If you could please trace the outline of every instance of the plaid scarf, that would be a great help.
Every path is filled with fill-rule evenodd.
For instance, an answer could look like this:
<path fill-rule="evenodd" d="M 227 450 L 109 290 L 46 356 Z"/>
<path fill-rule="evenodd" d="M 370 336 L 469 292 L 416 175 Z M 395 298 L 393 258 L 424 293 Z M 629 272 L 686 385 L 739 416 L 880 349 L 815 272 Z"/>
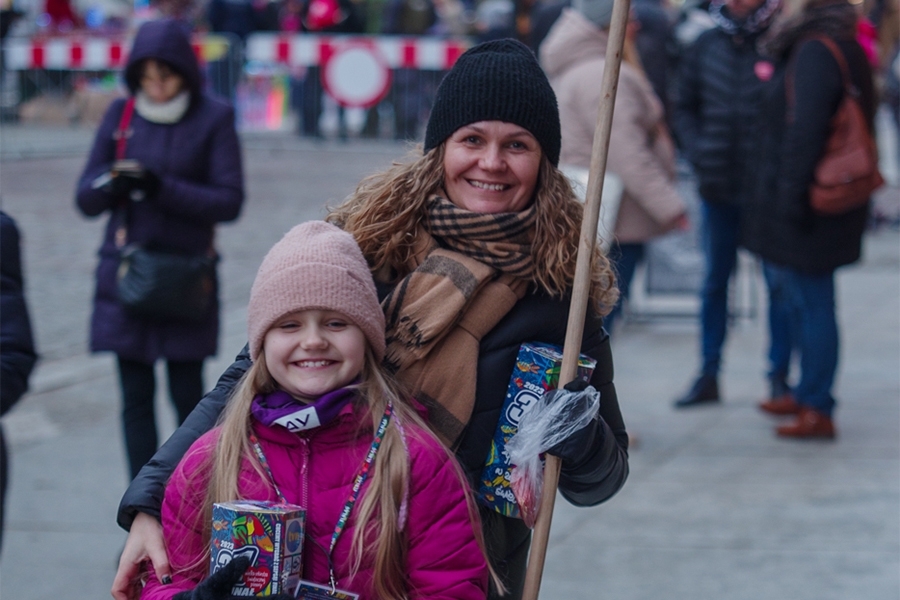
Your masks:
<path fill-rule="evenodd" d="M 536 218 L 534 205 L 519 213 L 480 214 L 463 210 L 441 197 L 434 197 L 428 204 L 429 233 L 420 233 L 416 240 L 410 272 L 381 303 L 386 317 L 387 365 L 397 371 L 397 377 L 429 411 L 429 421 L 448 447 L 454 447 L 471 416 L 474 405 L 479 342 L 524 295 L 533 272 L 531 249 Z"/>

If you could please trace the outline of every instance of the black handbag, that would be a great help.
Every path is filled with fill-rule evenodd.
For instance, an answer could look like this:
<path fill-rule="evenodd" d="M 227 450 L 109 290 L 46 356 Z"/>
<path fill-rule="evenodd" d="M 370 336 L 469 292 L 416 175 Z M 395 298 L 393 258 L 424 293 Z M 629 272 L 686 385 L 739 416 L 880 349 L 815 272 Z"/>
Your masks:
<path fill-rule="evenodd" d="M 119 301 L 130 315 L 149 320 L 199 322 L 207 317 L 216 293 L 216 265 L 218 258 L 212 248 L 205 254 L 183 254 L 145 247 L 138 244 L 127 244 L 127 202 L 120 208 L 120 223 L 116 233 L 116 244 L 120 252 L 120 263 L 117 272 L 117 289 Z M 117 160 L 124 159 L 125 142 L 133 106 L 133 99 L 129 99 L 125 106 L 117 135 Z"/>
<path fill-rule="evenodd" d="M 117 289 L 120 302 L 129 313 L 139 317 L 155 320 L 174 320 L 197 322 L 207 317 L 215 293 L 216 257 L 208 255 L 186 255 L 150 250 L 139 245 L 130 245 L 122 248 L 119 268 L 117 274 Z"/>

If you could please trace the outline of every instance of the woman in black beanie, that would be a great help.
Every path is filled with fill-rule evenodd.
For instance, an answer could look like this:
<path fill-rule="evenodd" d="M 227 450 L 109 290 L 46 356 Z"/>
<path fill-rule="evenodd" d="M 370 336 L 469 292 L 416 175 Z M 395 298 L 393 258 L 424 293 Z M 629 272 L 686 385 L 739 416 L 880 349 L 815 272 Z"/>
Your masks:
<path fill-rule="evenodd" d="M 441 83 L 427 127 L 423 153 L 361 182 L 354 194 L 330 213 L 327 219 L 353 234 L 372 268 L 386 316 L 387 364 L 428 412 L 428 418 L 436 433 L 455 453 L 473 487 L 477 488 L 503 404 L 520 343 L 535 342 L 564 345 L 583 208 L 559 169 L 560 128 L 556 97 L 532 52 L 518 41 L 500 40 L 477 45 L 462 55 Z M 608 261 L 596 250 L 592 268 L 591 303 L 585 323 L 582 352 L 598 360 L 590 383 L 602 393 L 599 418 L 550 451 L 562 459 L 560 491 L 571 503 L 582 506 L 600 504 L 618 491 L 628 475 L 627 436 L 613 383 L 609 339 L 602 327 L 602 318 L 616 302 L 617 292 Z M 131 530 L 113 591 L 122 600 L 142 558 L 151 558 L 160 578 L 165 560 L 156 520 L 165 481 L 185 450 L 200 433 L 212 427 L 234 384 L 250 363 L 246 348 L 190 418 L 133 482 L 120 505 L 119 524 Z M 505 598 L 520 597 L 531 534 L 523 522 L 482 507 L 480 513 L 489 556 L 509 591 Z"/>

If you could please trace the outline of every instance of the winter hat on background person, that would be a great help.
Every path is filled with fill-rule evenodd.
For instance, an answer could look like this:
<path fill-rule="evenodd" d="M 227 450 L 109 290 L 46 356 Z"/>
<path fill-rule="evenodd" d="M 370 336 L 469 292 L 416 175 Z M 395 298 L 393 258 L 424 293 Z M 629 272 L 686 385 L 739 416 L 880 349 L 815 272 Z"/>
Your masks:
<path fill-rule="evenodd" d="M 248 337 L 252 359 L 256 360 L 260 353 L 265 334 L 276 321 L 287 314 L 307 309 L 327 309 L 341 312 L 363 331 L 379 362 L 383 359 L 385 351 L 385 320 L 367 262 L 352 235 L 324 221 L 311 221 L 294 227 L 277 243 L 272 247 L 263 260 L 252 287 L 248 309 Z"/>
<path fill-rule="evenodd" d="M 426 153 L 440 145 L 459 128 L 475 122 L 497 120 L 515 124 L 529 131 L 538 140 L 543 152 L 554 165 L 558 165 L 561 142 L 560 120 L 556 97 L 533 52 L 525 45 L 513 39 L 503 39 L 478 44 L 462 54 L 439 85 L 426 129 L 424 149 Z"/>
<path fill-rule="evenodd" d="M 194 102 L 203 92 L 203 78 L 197 58 L 192 47 L 190 37 L 184 22 L 173 19 L 162 19 L 147 22 L 140 26 L 135 37 L 124 73 L 124 80 L 131 94 L 136 94 L 140 88 L 143 62 L 147 59 L 154 59 L 168 65 L 184 79 Z"/>
<path fill-rule="evenodd" d="M 581 14 L 600 29 L 605 29 L 609 27 L 611 22 L 614 0 L 572 0 L 572 8 Z"/>

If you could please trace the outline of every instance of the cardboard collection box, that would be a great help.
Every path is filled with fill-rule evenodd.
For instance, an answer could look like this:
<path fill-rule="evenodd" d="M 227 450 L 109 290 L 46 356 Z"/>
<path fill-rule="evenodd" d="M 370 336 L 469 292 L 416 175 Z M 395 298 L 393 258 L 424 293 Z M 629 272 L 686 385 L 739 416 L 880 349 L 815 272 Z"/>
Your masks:
<path fill-rule="evenodd" d="M 260 501 L 236 501 L 214 504 L 211 540 L 211 556 L 210 575 L 235 558 L 243 555 L 250 559 L 251 565 L 244 574 L 243 581 L 231 589 L 234 596 L 255 596 L 270 595 L 284 592 L 293 593 L 302 574 L 302 555 L 306 511 L 297 505 Z"/>
<path fill-rule="evenodd" d="M 520 346 L 515 367 L 511 376 L 502 412 L 492 442 L 477 494 L 479 501 L 486 506 L 506 516 L 521 518 L 520 510 L 510 483 L 513 466 L 509 460 L 506 444 L 518 430 L 519 421 L 545 392 L 557 387 L 563 357 L 562 349 L 557 346 L 535 343 L 525 343 Z M 596 360 L 582 354 L 578 360 L 577 376 L 589 382 Z"/>

